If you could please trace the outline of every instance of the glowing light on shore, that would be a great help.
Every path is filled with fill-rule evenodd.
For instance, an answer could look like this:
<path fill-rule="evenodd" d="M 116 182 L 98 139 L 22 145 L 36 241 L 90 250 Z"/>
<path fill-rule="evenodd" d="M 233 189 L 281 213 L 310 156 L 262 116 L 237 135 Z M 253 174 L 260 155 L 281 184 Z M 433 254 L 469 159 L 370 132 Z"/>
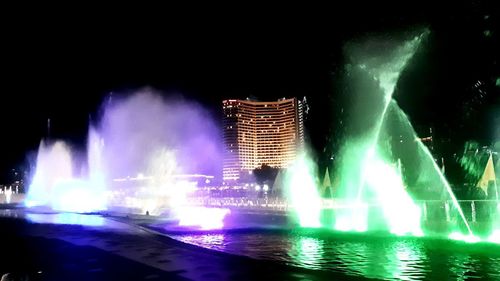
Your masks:
<path fill-rule="evenodd" d="M 452 232 L 448 237 L 449 239 L 466 242 L 467 243 L 474 243 L 481 242 L 481 239 L 478 237 L 471 234 L 468 235 L 460 233 L 461 232 Z"/>
<path fill-rule="evenodd" d="M 230 210 L 226 208 L 218 208 L 196 207 L 182 207 L 177 210 L 177 215 L 179 218 L 179 226 L 185 226 L 190 227 L 199 228 L 203 230 L 222 229 L 224 226 L 224 220 L 227 215 L 230 214 Z"/>

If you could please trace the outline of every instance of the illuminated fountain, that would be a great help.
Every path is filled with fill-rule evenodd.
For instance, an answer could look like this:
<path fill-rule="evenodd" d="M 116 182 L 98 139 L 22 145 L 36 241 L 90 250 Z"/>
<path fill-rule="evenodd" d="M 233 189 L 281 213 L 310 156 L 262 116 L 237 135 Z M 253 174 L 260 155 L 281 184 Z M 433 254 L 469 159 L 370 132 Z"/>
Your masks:
<path fill-rule="evenodd" d="M 202 173 L 209 174 L 216 174 L 219 154 L 217 129 L 208 114 L 197 104 L 180 99 L 166 100 L 153 90 L 145 89 L 126 98 L 110 100 L 105 104 L 105 110 L 98 126 L 89 128 L 85 159 L 74 159 L 75 153 L 63 141 L 42 141 L 37 155 L 36 170 L 31 183 L 25 205 L 29 207 L 39 206 L 57 211 L 77 212 L 84 213 L 106 210 L 155 215 L 165 214 L 178 220 L 184 226 L 206 228 L 218 228 L 222 226 L 224 217 L 229 213 L 226 209 L 211 209 L 189 206 L 187 197 L 196 184 L 178 176 L 182 174 Z M 203 219 L 199 219 L 199 212 L 204 214 Z M 75 167 L 82 167 L 81 172 L 76 171 Z"/>
<path fill-rule="evenodd" d="M 353 62 L 348 74 L 354 85 L 354 90 L 351 96 L 352 103 L 349 133 L 340 151 L 340 159 L 336 172 L 339 182 L 336 188 L 336 197 L 333 201 L 333 217 L 330 223 L 317 224 L 321 211 L 316 207 L 324 203 L 317 192 L 311 192 L 315 183 L 315 173 L 314 164 L 301 158 L 291 170 L 292 176 L 287 185 L 288 198 L 291 202 L 298 221 L 302 227 L 330 227 L 338 231 L 364 232 L 369 231 L 382 231 L 397 235 L 421 236 L 425 234 L 435 234 L 439 233 L 426 224 L 425 219 L 427 208 L 425 200 L 430 199 L 442 202 L 446 210 L 445 230 L 438 235 L 445 235 L 452 239 L 473 242 L 484 240 L 494 242 L 499 239 L 499 231 L 493 229 L 489 237 L 480 238 L 475 234 L 441 170 L 428 148 L 422 142 L 415 132 L 408 118 L 398 105 L 393 95 L 401 73 L 410 61 L 428 32 L 425 32 L 395 47 L 376 40 L 349 45 L 350 58 Z M 425 194 L 430 190 L 433 195 L 431 199 Z"/>
<path fill-rule="evenodd" d="M 52 198 L 52 193 L 54 188 L 59 182 L 69 180 L 73 178 L 73 165 L 69 148 L 67 146 L 64 142 L 58 141 L 52 144 L 46 144 L 46 142 L 42 140 L 38 150 L 36 164 L 36 171 L 33 177 L 25 203 L 28 207 L 37 206 L 50 205 Z"/>
<path fill-rule="evenodd" d="M 315 180 L 315 165 L 305 152 L 298 156 L 294 164 L 286 174 L 285 181 L 286 191 L 286 195 L 292 206 L 295 211 L 296 218 L 301 227 L 320 227 L 321 225 L 320 219 L 321 213 L 321 200 Z"/>
<path fill-rule="evenodd" d="M 396 166 L 391 160 L 390 150 L 384 149 L 382 134 L 386 123 L 388 109 L 395 103 L 392 97 L 400 74 L 419 46 L 424 34 L 422 34 L 397 47 L 389 55 L 362 58 L 354 72 L 367 80 L 368 88 L 363 88 L 365 99 L 361 99 L 358 103 L 368 103 L 379 100 L 368 107 L 364 104 L 353 109 L 358 110 L 364 106 L 364 112 L 354 113 L 366 115 L 365 121 L 360 117 L 356 120 L 363 129 L 362 133 L 354 134 L 346 141 L 342 151 L 342 162 L 339 170 L 340 176 L 339 196 L 343 200 L 353 203 L 352 207 L 348 207 L 335 214 L 334 229 L 348 231 L 363 231 L 374 229 L 385 228 L 393 234 L 403 235 L 407 234 L 421 235 L 422 231 L 420 225 L 420 210 L 406 191 L 403 180 Z M 381 206 L 381 214 L 372 215 L 369 206 L 375 204 Z"/>
<path fill-rule="evenodd" d="M 145 89 L 127 98 L 115 101 L 107 105 L 99 127 L 105 143 L 104 156 L 104 168 L 108 177 L 112 179 L 113 205 L 127 208 L 132 211 L 144 214 L 169 216 L 178 220 L 185 226 L 190 223 L 192 227 L 208 228 L 193 216 L 200 214 L 198 206 L 190 206 L 187 198 L 197 184 L 179 175 L 190 175 L 198 173 L 209 175 L 217 174 L 220 155 L 218 144 L 221 143 L 217 127 L 204 109 L 196 103 L 180 99 L 166 99 L 153 91 Z M 220 226 L 224 217 L 215 211 L 206 209 L 205 218 L 212 217 L 220 222 L 208 224 L 214 227 Z"/>
<path fill-rule="evenodd" d="M 10 202 L 11 204 L 12 191 L 12 187 L 7 188 L 7 186 L 4 191 L 3 191 L 5 195 L 5 203 L 9 204 Z"/>
<path fill-rule="evenodd" d="M 91 171 L 88 176 L 80 176 L 75 173 L 73 168 L 74 164 L 71 151 L 67 145 L 61 141 L 57 141 L 47 145 L 45 141 L 41 142 L 37 156 L 36 171 L 31 183 L 30 188 L 25 201 L 25 205 L 29 207 L 41 206 L 50 208 L 57 211 L 86 212 L 100 211 L 106 209 L 106 196 L 104 188 L 104 180 L 95 169 L 97 165 L 95 157 L 96 152 L 93 144 L 97 137 L 94 131 L 90 129 L 89 138 L 89 170 Z"/>

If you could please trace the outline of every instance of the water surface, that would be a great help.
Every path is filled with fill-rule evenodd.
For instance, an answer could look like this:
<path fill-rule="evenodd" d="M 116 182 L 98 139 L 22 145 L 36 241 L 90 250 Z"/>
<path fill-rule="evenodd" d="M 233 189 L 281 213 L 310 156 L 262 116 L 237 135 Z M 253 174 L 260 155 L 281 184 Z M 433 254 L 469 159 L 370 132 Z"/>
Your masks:
<path fill-rule="evenodd" d="M 340 272 L 352 275 L 391 280 L 463 280 L 471 278 L 479 278 L 483 280 L 500 280 L 500 246 L 492 244 L 473 244 L 432 238 L 390 237 L 377 235 L 334 233 L 329 231 L 307 230 L 300 230 L 289 232 L 252 230 L 250 231 L 172 234 L 172 237 L 181 241 L 207 248 L 234 254 L 247 256 L 258 259 L 270 260 L 304 268 Z"/>

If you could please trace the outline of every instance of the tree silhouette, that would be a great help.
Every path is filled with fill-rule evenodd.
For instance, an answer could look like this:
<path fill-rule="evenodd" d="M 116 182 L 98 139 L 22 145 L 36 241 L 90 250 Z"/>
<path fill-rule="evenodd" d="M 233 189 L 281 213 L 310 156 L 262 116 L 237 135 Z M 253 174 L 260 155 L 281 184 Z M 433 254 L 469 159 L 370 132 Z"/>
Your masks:
<path fill-rule="evenodd" d="M 262 184 L 266 182 L 273 182 L 277 175 L 280 169 L 278 168 L 272 167 L 266 164 L 262 164 L 261 167 L 257 168 L 253 170 L 253 175 L 254 175 L 257 182 L 257 183 Z"/>

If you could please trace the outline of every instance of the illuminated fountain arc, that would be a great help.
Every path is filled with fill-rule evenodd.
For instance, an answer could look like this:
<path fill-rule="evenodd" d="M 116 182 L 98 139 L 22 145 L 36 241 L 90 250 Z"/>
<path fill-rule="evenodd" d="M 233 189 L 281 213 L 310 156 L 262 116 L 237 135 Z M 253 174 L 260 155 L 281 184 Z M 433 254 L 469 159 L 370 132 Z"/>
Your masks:
<path fill-rule="evenodd" d="M 343 157 L 339 171 L 341 182 L 339 187 L 340 199 L 346 203 L 348 207 L 335 211 L 334 229 L 345 231 L 364 231 L 385 228 L 390 232 L 397 235 L 410 235 L 419 236 L 423 235 L 421 223 L 422 210 L 407 191 L 407 186 L 401 168 L 401 159 L 393 159 L 392 149 L 385 144 L 391 138 L 388 134 L 389 118 L 396 118 L 398 123 L 412 139 L 417 141 L 418 159 L 418 165 L 427 167 L 420 172 L 431 174 L 433 188 L 445 190 L 448 197 L 453 203 L 453 207 L 458 211 L 461 220 L 467 229 L 468 235 L 472 237 L 472 231 L 450 187 L 426 146 L 420 141 L 407 117 L 393 98 L 393 94 L 401 73 L 410 61 L 428 32 L 426 31 L 396 48 L 389 55 L 364 58 L 366 51 L 361 55 L 362 58 L 356 69 L 360 76 L 368 77 L 373 85 L 367 94 L 371 94 L 371 98 L 378 98 L 381 106 L 370 109 L 374 122 L 364 118 L 365 128 L 362 135 L 352 136 L 345 143 L 342 149 Z M 378 206 L 379 214 L 374 214 L 373 206 Z M 365 113 L 357 111 L 353 113 L 358 116 Z"/>
<path fill-rule="evenodd" d="M 349 189 L 356 189 L 356 193 L 346 192 L 348 196 L 344 199 L 352 202 L 352 208 L 336 215 L 334 229 L 341 230 L 365 231 L 369 228 L 367 203 L 363 198 L 367 187 L 376 195 L 378 201 L 382 201 L 385 216 L 391 232 L 398 234 L 411 233 L 415 235 L 421 235 L 420 220 L 420 212 L 414 210 L 419 207 L 413 206 L 411 198 L 406 193 L 400 191 L 404 185 L 395 172 L 386 162 L 377 150 L 381 131 L 386 118 L 386 114 L 391 103 L 393 93 L 401 73 L 417 49 L 427 32 L 420 34 L 394 50 L 390 58 L 381 63 L 373 62 L 369 59 L 358 65 L 360 71 L 370 76 L 382 92 L 382 106 L 374 125 L 362 139 L 353 142 L 355 147 L 347 146 L 344 150 L 345 155 L 354 150 L 358 160 L 350 163 L 343 162 L 343 165 L 353 165 L 357 167 L 359 179 L 353 179 L 357 173 L 351 173 L 344 177 L 344 181 L 354 181 L 347 184 Z M 387 190 L 389 186 L 393 194 L 399 194 L 397 200 L 410 203 L 410 207 L 402 210 L 408 210 L 407 215 L 412 224 L 405 224 L 406 228 L 396 227 L 398 218 L 391 214 L 395 211 L 390 207 L 392 202 L 387 202 L 387 195 L 382 192 Z M 389 175 L 383 182 L 379 181 L 381 172 Z M 388 187 L 381 187 L 388 183 Z M 344 170 L 349 169 L 344 166 Z"/>

